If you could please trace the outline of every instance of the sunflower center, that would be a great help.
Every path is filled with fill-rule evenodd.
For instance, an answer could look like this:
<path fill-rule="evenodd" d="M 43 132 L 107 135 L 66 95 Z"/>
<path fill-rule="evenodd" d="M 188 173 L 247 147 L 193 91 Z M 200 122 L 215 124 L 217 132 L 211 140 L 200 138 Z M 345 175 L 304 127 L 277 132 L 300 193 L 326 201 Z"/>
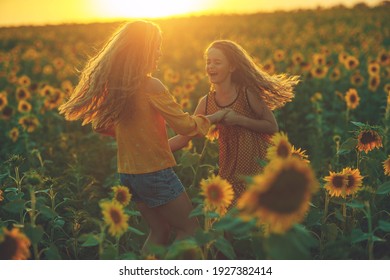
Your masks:
<path fill-rule="evenodd" d="M 305 175 L 292 169 L 287 169 L 289 170 L 284 170 L 279 174 L 274 182 L 270 186 L 268 191 L 263 194 L 259 196 L 258 201 L 261 206 L 275 212 L 284 214 L 288 214 L 298 210 L 304 200 L 305 195 L 307 191 L 308 185 L 308 180 Z"/>
<path fill-rule="evenodd" d="M 123 191 L 119 191 L 118 193 L 117 191 L 116 198 L 117 201 L 122 203 L 126 201 L 126 195 Z"/>
<path fill-rule="evenodd" d="M 350 98 L 351 103 L 355 103 L 356 101 L 357 100 L 355 95 L 351 95 Z"/>
<path fill-rule="evenodd" d="M 8 260 L 13 259 L 13 258 L 17 251 L 18 245 L 16 240 L 7 235 L 5 235 L 5 237 L 3 241 L 0 245 L 0 260 Z"/>
<path fill-rule="evenodd" d="M 279 144 L 277 148 L 277 155 L 282 158 L 287 158 L 289 155 L 290 150 L 287 144 L 282 142 L 282 143 Z"/>
<path fill-rule="evenodd" d="M 341 175 L 337 175 L 332 178 L 332 185 L 336 188 L 343 188 L 344 184 L 344 176 Z"/>
<path fill-rule="evenodd" d="M 115 224 L 120 224 L 121 220 L 121 216 L 119 212 L 115 209 L 111 209 L 110 212 L 110 216 L 112 220 Z"/>
<path fill-rule="evenodd" d="M 376 138 L 374 134 L 370 131 L 367 131 L 362 133 L 361 140 L 360 140 L 362 144 L 368 144 L 376 141 Z"/>
<path fill-rule="evenodd" d="M 208 196 L 211 201 L 216 202 L 220 202 L 222 198 L 223 195 L 221 190 L 219 186 L 217 185 L 210 185 L 208 189 Z"/>

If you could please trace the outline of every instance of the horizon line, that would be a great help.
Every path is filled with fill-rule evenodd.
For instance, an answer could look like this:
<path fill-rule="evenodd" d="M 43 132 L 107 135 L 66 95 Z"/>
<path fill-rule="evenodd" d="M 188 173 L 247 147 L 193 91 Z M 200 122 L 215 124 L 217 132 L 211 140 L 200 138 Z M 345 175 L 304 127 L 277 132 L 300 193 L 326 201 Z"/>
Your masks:
<path fill-rule="evenodd" d="M 288 13 L 310 11 L 329 10 L 340 9 L 351 10 L 359 8 L 362 3 L 366 9 L 373 9 L 383 7 L 390 6 L 390 1 L 382 1 L 375 5 L 369 5 L 364 2 L 358 3 L 350 7 L 342 4 L 337 4 L 332 6 L 326 7 L 319 5 L 316 7 L 284 9 L 275 9 L 271 11 L 265 10 L 235 12 L 233 11 L 204 11 L 190 12 L 167 16 L 155 17 L 127 17 L 91 18 L 87 18 L 84 20 L 71 21 L 67 20 L 52 21 L 48 22 L 36 23 L 4 24 L 0 24 L 0 28 L 36 27 L 58 26 L 63 25 L 77 25 L 107 23 L 111 23 L 134 20 L 143 19 L 152 21 L 186 18 L 208 16 L 238 16 L 262 14 L 284 13 Z"/>

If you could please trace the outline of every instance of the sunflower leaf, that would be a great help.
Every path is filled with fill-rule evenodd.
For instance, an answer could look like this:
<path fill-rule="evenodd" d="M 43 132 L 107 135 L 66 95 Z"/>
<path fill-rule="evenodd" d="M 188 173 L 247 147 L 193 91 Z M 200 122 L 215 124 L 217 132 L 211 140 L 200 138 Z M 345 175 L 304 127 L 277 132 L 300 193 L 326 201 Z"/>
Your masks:
<path fill-rule="evenodd" d="M 346 205 L 352 208 L 364 209 L 362 208 L 364 208 L 364 204 L 356 200 L 355 200 L 353 201 L 352 201 L 348 203 L 346 203 Z"/>
<path fill-rule="evenodd" d="M 389 181 L 387 182 L 386 182 L 380 186 L 378 188 L 376 192 L 376 194 L 382 195 L 390 193 L 390 181 Z"/>
<path fill-rule="evenodd" d="M 41 240 L 44 233 L 44 230 L 42 226 L 38 225 L 39 226 L 26 225 L 24 229 L 24 231 L 31 241 L 32 244 L 38 244 L 40 240 Z"/>
<path fill-rule="evenodd" d="M 217 249 L 223 254 L 230 259 L 236 259 L 236 255 L 232 246 L 231 243 L 224 238 L 223 237 L 219 237 L 215 242 L 214 244 Z"/>
<path fill-rule="evenodd" d="M 203 205 L 201 204 L 199 204 L 196 208 L 192 210 L 189 216 L 190 218 L 199 216 L 203 215 Z"/>
<path fill-rule="evenodd" d="M 385 221 L 381 220 L 379 220 L 379 224 L 378 228 L 386 232 L 390 232 L 390 222 Z"/>
<path fill-rule="evenodd" d="M 129 226 L 128 225 L 128 230 L 136 234 L 141 236 L 145 235 L 145 233 L 133 227 Z"/>
<path fill-rule="evenodd" d="M 357 144 L 357 139 L 353 138 L 348 138 L 347 140 L 343 142 L 340 146 L 340 148 L 337 153 L 339 155 L 348 153 L 353 150 L 354 150 Z"/>
<path fill-rule="evenodd" d="M 351 121 L 351 123 L 360 128 L 368 126 L 366 124 L 359 122 Z"/>
<path fill-rule="evenodd" d="M 223 217 L 220 221 L 216 222 L 213 226 L 216 230 L 225 230 L 232 233 L 236 235 L 242 235 L 247 233 L 252 229 L 255 227 L 256 220 L 252 220 L 248 222 L 241 219 L 242 218 L 235 217 L 225 216 L 227 217 Z"/>
<path fill-rule="evenodd" d="M 3 206 L 3 210 L 4 209 L 9 212 L 14 213 L 19 213 L 24 210 L 25 200 L 21 199 L 16 199 L 14 200 L 9 202 Z"/>
<path fill-rule="evenodd" d="M 80 236 L 79 241 L 85 241 L 80 245 L 83 247 L 91 247 L 99 245 L 99 237 L 93 234 L 87 234 Z"/>

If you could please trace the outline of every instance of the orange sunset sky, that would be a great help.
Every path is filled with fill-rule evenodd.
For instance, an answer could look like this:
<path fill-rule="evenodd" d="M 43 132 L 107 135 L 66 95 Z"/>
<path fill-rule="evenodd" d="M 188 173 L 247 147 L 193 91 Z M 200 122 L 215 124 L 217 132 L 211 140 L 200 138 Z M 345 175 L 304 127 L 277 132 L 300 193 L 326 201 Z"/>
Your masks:
<path fill-rule="evenodd" d="M 359 2 L 364 2 L 370 6 L 374 6 L 381 2 L 380 0 L 368 0 L 364 1 L 348 0 L 297 0 L 293 1 L 289 0 L 280 0 L 276 1 L 262 0 L 0 0 L 0 26 L 35 25 L 85 22 L 102 21 L 112 21 L 116 19 L 133 18 L 156 18 L 170 16 L 178 16 L 223 13 L 252 13 L 261 11 L 266 12 L 270 12 L 275 10 L 310 9 L 320 6 L 325 8 L 340 4 L 350 7 Z"/>

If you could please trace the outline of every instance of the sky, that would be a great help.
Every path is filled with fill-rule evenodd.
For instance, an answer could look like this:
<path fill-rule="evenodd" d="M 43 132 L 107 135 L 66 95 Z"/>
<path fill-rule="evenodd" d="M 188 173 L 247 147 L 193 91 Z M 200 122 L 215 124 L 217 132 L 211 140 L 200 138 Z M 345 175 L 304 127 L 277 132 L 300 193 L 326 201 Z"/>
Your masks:
<path fill-rule="evenodd" d="M 296 0 L 279 0 L 275 1 L 265 0 L 0 0 L 0 26 L 36 25 L 87 22 L 106 21 L 114 21 L 115 19 L 134 18 L 156 18 L 170 16 L 180 16 L 192 14 L 239 13 L 271 12 L 275 10 L 310 9 L 320 6 L 325 8 L 341 4 L 350 7 L 359 2 L 364 2 L 370 6 L 377 5 L 381 0 Z"/>

